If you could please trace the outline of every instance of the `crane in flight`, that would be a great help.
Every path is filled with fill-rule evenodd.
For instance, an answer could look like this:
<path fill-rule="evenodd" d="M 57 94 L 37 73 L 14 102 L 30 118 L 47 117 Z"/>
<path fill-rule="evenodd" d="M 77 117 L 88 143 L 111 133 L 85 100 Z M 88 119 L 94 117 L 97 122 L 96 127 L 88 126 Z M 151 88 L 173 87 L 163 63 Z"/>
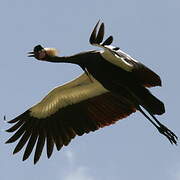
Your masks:
<path fill-rule="evenodd" d="M 140 111 L 157 129 L 157 130 L 169 140 L 171 144 L 177 144 L 177 136 L 169 129 L 164 125 L 158 121 L 155 115 L 162 115 L 165 111 L 164 104 L 150 92 L 147 88 L 157 86 L 161 86 L 161 79 L 156 73 L 121 50 L 117 47 L 111 46 L 114 37 L 110 36 L 103 42 L 104 34 L 104 22 L 99 26 L 99 21 L 95 26 L 92 32 L 89 40 L 90 44 L 100 47 L 103 50 L 95 50 L 83 52 L 70 56 L 65 56 L 61 57 L 57 55 L 57 50 L 53 48 L 44 48 L 40 45 L 35 46 L 33 52 L 29 52 L 29 57 L 35 57 L 37 60 L 56 63 L 72 63 L 80 66 L 85 71 L 82 75 L 74 80 L 64 85 L 55 88 L 38 103 L 17 117 L 7 122 L 14 125 L 7 130 L 7 132 L 16 132 L 6 143 L 12 143 L 18 140 L 18 143 L 15 148 L 13 153 L 17 153 L 26 145 L 23 160 L 25 160 L 29 157 L 35 147 L 34 163 L 38 162 L 46 143 L 47 157 L 50 158 L 55 145 L 58 151 L 64 146 L 67 146 L 76 135 L 82 136 L 84 133 L 88 133 L 113 124 L 117 121 L 124 118 L 137 111 Z"/>

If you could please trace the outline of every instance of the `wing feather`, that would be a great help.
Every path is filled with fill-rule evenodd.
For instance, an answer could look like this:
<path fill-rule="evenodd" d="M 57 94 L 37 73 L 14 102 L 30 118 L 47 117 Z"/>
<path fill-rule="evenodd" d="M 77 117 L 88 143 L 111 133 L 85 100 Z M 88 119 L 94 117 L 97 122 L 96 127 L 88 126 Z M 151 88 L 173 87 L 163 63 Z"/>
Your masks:
<path fill-rule="evenodd" d="M 130 64 L 134 66 L 133 67 L 132 72 L 134 76 L 135 76 L 137 80 L 138 78 L 138 82 L 140 82 L 143 86 L 148 87 L 160 86 L 162 85 L 161 80 L 159 75 L 158 75 L 150 69 L 130 56 L 122 51 L 120 50 L 115 51 L 122 57 L 123 57 L 124 60 Z"/>
<path fill-rule="evenodd" d="M 150 69 L 141 63 L 137 62 L 139 63 L 135 63 L 134 66 L 135 67 L 132 72 L 136 78 L 137 78 L 140 83 L 146 87 L 150 88 L 151 87 L 158 86 L 162 86 L 162 84 L 160 76 L 158 75 Z"/>
<path fill-rule="evenodd" d="M 139 83 L 146 87 L 162 86 L 160 85 L 162 85 L 160 77 L 157 74 L 147 67 L 130 56 L 121 50 L 117 48 L 117 50 L 116 51 L 116 47 L 110 46 L 103 46 L 101 47 L 105 50 L 101 53 L 104 58 L 113 64 L 122 68 L 126 70 L 127 71 L 132 72 L 134 77 L 137 79 Z"/>
<path fill-rule="evenodd" d="M 6 143 L 12 143 L 19 139 L 19 141 L 14 151 L 15 152 L 19 151 L 25 146 L 26 146 L 23 158 L 24 161 L 29 157 L 35 147 L 34 162 L 35 164 L 40 158 L 43 149 L 46 141 L 47 156 L 48 158 L 53 154 L 54 144 L 59 151 L 63 146 L 67 146 L 73 138 L 77 135 L 81 136 L 85 133 L 89 133 L 90 131 L 94 131 L 102 127 L 110 125 L 115 123 L 116 121 L 125 117 L 136 111 L 135 107 L 131 104 L 126 101 L 122 95 L 117 97 L 101 86 L 102 85 L 92 78 L 93 82 L 84 74 L 73 81 L 62 86 L 58 87 L 53 90 L 40 102 L 13 120 L 9 121 L 11 123 L 16 123 L 6 131 L 11 132 L 16 132 Z"/>
<path fill-rule="evenodd" d="M 27 145 L 23 156 L 23 161 L 27 159 L 28 159 L 28 158 L 30 155 L 34 147 L 38 137 L 38 133 L 37 130 L 34 130 L 32 133 Z M 50 151 L 50 148 L 49 149 Z"/>
<path fill-rule="evenodd" d="M 38 140 L 36 146 L 34 158 L 34 164 L 38 161 L 42 153 L 43 148 L 45 143 L 45 137 L 46 137 L 45 133 L 46 133 L 43 127 L 39 130 L 39 135 Z"/>

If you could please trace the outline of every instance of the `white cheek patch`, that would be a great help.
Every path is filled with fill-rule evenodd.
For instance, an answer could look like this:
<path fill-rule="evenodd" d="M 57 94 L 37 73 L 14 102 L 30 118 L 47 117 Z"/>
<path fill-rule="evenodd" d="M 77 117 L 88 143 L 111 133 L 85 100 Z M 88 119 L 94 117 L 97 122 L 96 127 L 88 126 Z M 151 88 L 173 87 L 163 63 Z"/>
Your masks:
<path fill-rule="evenodd" d="M 115 65 L 127 71 L 131 72 L 133 68 L 133 65 L 130 64 L 123 59 L 123 57 L 121 57 L 113 53 L 109 50 L 106 48 L 103 49 L 105 50 L 101 52 L 102 57 L 106 60 Z"/>
<path fill-rule="evenodd" d="M 53 48 L 44 48 L 44 49 L 49 56 L 57 56 L 58 54 L 58 53 L 57 49 Z"/>

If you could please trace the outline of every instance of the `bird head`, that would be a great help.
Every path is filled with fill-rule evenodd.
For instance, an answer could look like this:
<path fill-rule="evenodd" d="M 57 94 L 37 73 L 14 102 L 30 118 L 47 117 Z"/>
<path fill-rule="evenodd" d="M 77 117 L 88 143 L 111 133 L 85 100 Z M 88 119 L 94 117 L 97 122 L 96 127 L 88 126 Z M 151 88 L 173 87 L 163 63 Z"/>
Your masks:
<path fill-rule="evenodd" d="M 33 51 L 32 52 L 28 52 L 29 56 L 28 54 L 28 57 L 34 57 L 39 60 L 46 60 L 46 58 L 50 57 L 57 56 L 58 52 L 57 49 L 53 48 L 44 48 L 40 45 L 36 45 L 38 46 L 35 46 Z"/>

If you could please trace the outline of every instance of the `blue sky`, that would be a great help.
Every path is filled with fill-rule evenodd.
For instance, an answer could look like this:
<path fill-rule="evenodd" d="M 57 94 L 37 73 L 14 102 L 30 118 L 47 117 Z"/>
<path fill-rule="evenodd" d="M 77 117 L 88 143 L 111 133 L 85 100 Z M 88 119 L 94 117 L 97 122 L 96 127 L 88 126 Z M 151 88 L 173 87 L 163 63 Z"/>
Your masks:
<path fill-rule="evenodd" d="M 7 180 L 12 179 L 25 180 L 47 180 L 51 179 L 56 180 L 107 180 L 111 179 L 116 180 L 143 179 L 150 180 L 154 179 L 173 180 L 180 180 L 180 150 L 179 146 L 171 146 L 167 140 L 139 113 L 134 114 L 113 126 L 107 127 L 99 131 L 75 138 L 68 147 L 63 148 L 60 152 L 54 152 L 52 157 L 49 161 L 44 154 L 38 164 L 34 166 L 32 155 L 29 160 L 22 162 L 22 152 L 13 156 L 12 153 L 15 144 L 5 145 L 4 143 L 10 135 L 4 131 L 8 126 L 3 120 L 4 113 L 10 119 L 14 118 L 40 100 L 52 89 L 56 86 L 69 81 L 82 73 L 81 69 L 75 65 L 65 64 L 55 64 L 39 62 L 32 58 L 28 58 L 26 53 L 31 50 L 35 45 L 40 44 L 46 47 L 54 47 L 58 49 L 61 55 L 70 55 L 81 51 L 95 49 L 90 46 L 88 41 L 90 33 L 96 22 L 100 19 L 105 23 L 106 35 L 114 35 L 114 44 L 151 68 L 161 76 L 163 83 L 163 88 L 153 88 L 152 92 L 165 102 L 166 108 L 166 113 L 158 118 L 180 136 L 179 107 L 179 94 L 180 90 L 179 79 L 179 73 L 180 59 L 179 61 L 180 3 L 178 0 L 153 0 L 149 1 L 143 0 L 98 0 L 85 1 L 81 0 L 73 1 L 68 0 L 64 1 L 52 0 L 53 1 L 41 0 L 33 0 L 29 1 L 17 0 L 12 1 L 8 0 L 2 0 L 0 8 L 0 20 L 1 24 L 0 35 L 1 44 L 0 79 L 1 84 L 0 105 L 0 117 L 2 117 L 0 124 L 0 156 L 1 168 L 0 179 Z"/>

